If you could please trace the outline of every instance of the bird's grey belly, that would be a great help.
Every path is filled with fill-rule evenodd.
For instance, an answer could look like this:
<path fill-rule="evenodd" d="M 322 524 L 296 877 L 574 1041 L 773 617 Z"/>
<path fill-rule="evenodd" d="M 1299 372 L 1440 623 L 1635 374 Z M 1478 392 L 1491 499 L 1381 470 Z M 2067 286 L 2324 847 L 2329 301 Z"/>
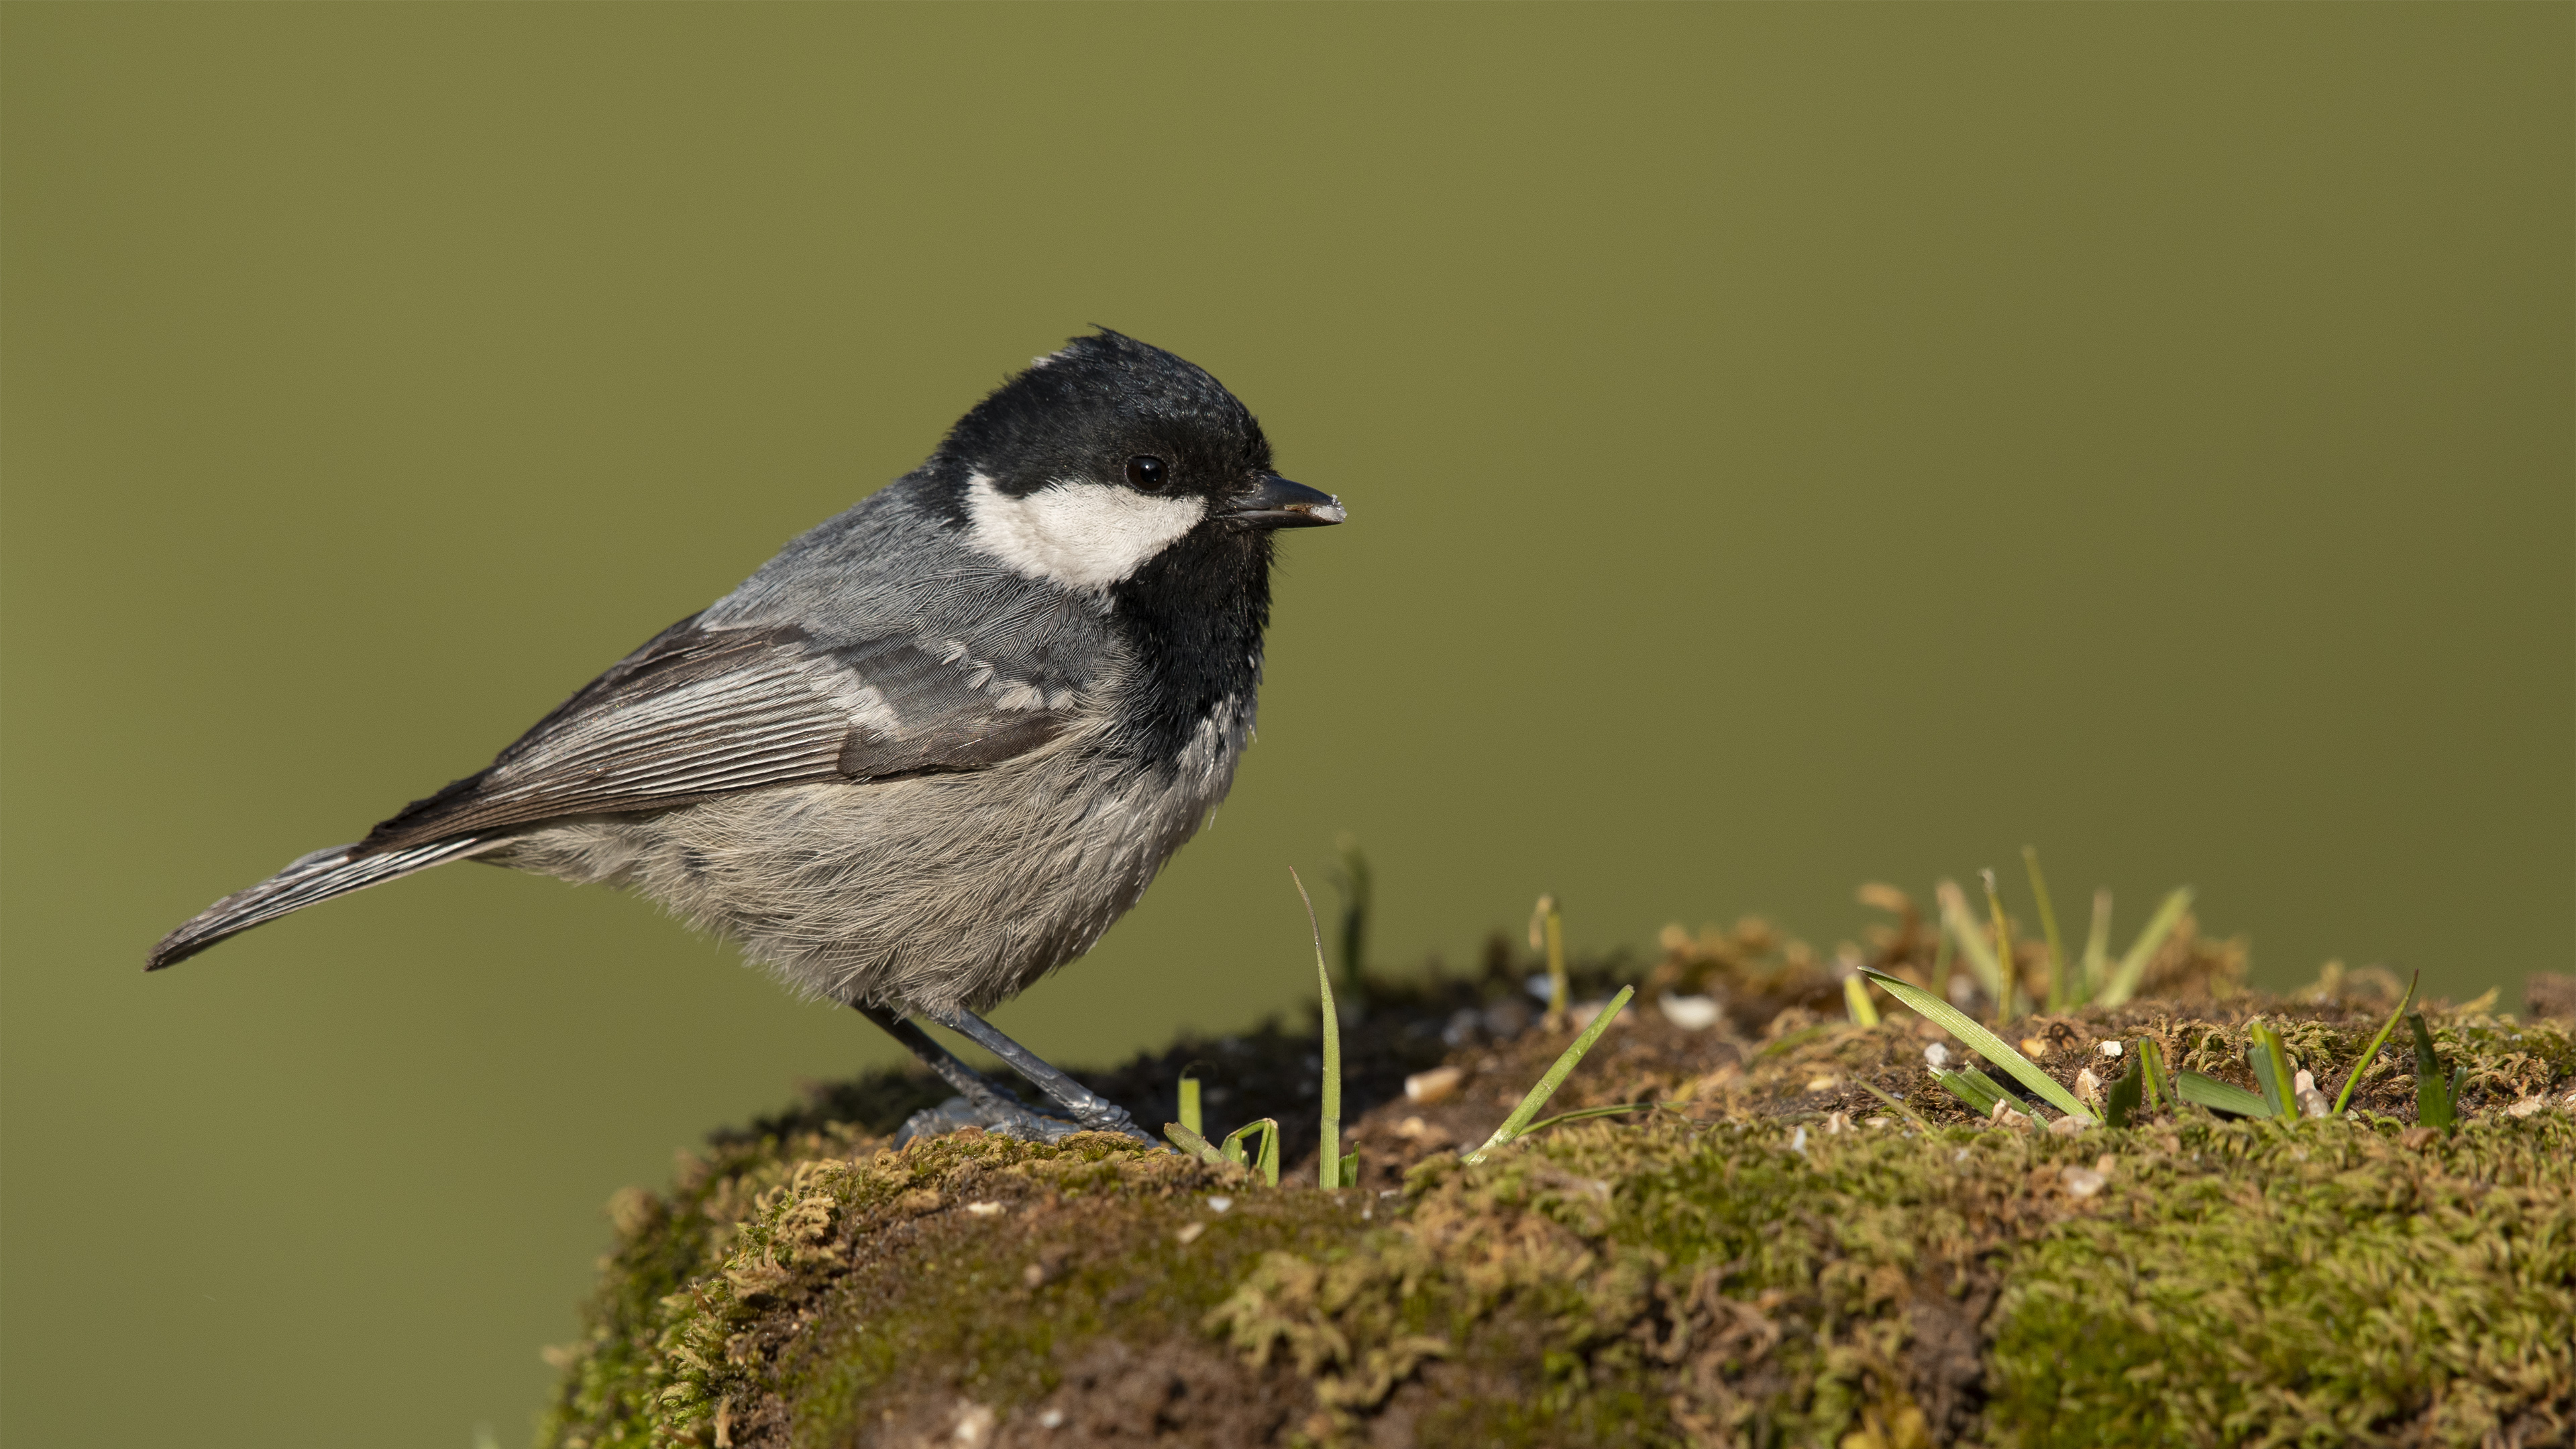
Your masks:
<path fill-rule="evenodd" d="M 984 771 L 867 783 L 829 782 L 771 787 L 647 815 L 596 816 L 541 825 L 516 839 L 496 862 L 584 883 L 605 882 L 637 887 L 693 923 L 732 938 L 802 994 L 909 1009 L 986 1008 L 1079 954 L 1138 899 L 1166 858 L 1192 835 L 1229 785 L 1240 742 L 1168 771 L 1070 743 Z"/>

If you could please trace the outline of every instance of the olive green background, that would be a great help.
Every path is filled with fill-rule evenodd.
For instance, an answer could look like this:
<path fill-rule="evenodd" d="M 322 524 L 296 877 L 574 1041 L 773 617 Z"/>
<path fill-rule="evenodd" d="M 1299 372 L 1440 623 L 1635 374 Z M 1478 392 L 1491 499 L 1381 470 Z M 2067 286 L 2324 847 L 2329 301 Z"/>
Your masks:
<path fill-rule="evenodd" d="M 636 899 L 462 867 L 333 904 L 146 979 L 142 950 L 201 905 L 467 771 L 621 652 L 725 591 L 787 538 L 906 469 L 1002 374 L 1096 322 L 1208 365 L 1265 418 L 1289 475 L 1345 495 L 1350 525 L 1287 537 L 1261 739 L 1223 816 L 1095 955 L 999 1015 L 1042 1052 L 1080 1062 L 1298 1005 L 1312 982 L 1286 866 L 1322 867 L 1336 829 L 1356 830 L 1380 867 L 1382 960 L 1461 959 L 1554 888 L 1584 948 L 1761 910 L 1822 945 L 1859 932 L 1861 880 L 1927 886 L 2042 846 L 2067 909 L 2110 884 L 2125 938 L 2163 888 L 2193 882 L 2210 927 L 2251 937 L 2261 981 L 2295 984 L 2330 956 L 2418 967 L 2453 995 L 2568 965 L 2576 935 L 2576 323 L 2570 6 L 1470 8 L 191 7 L 10 4 L 0 11 L 0 324 L 5 324 L 5 997 L 0 997 L 0 1430 L 11 1445 L 440 1445 L 521 1441 L 606 1233 L 598 1205 L 707 1129 L 890 1053 L 849 1013 L 796 1003 Z"/>

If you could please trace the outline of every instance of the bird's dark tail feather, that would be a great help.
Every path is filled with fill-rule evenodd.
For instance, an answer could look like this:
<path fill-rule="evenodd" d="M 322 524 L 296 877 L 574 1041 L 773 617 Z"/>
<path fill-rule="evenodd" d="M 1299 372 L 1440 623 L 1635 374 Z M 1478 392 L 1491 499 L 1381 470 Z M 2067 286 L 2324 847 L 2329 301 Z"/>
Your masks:
<path fill-rule="evenodd" d="M 499 842 L 467 836 L 355 857 L 356 846 L 335 847 L 301 857 L 269 880 L 222 898 L 169 934 L 152 949 L 145 970 L 163 969 L 246 930 L 317 902 L 386 882 L 453 859 L 471 855 Z"/>

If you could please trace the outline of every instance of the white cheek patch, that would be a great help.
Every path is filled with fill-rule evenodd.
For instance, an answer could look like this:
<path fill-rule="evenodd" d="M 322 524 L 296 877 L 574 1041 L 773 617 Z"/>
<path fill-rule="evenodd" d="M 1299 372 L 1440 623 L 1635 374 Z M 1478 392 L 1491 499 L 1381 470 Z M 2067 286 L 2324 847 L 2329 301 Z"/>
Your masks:
<path fill-rule="evenodd" d="M 1206 501 L 1197 497 L 1155 498 L 1121 487 L 1088 482 L 1058 482 L 1023 498 L 1002 494 L 984 474 L 970 475 L 966 498 L 970 524 L 968 543 L 1023 576 L 1077 588 L 1100 589 L 1124 579 L 1205 519 Z"/>

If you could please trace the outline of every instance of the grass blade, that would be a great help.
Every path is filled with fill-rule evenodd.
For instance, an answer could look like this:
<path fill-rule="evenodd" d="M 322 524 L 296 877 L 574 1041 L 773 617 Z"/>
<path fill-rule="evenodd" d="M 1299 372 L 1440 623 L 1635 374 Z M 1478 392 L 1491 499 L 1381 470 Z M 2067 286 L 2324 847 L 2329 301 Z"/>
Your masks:
<path fill-rule="evenodd" d="M 1343 1185 L 1339 1175 L 1343 1159 L 1339 1144 L 1341 1096 L 1340 1050 L 1337 1008 L 1313 904 L 1293 866 L 1291 875 L 1309 918 L 1321 995 L 1322 1017 L 1321 1024 L 1322 1060 L 1319 1187 L 1331 1191 Z"/>
<path fill-rule="evenodd" d="M 2420 968 L 2413 975 L 2398 1007 L 2356 1060 L 2333 1106 L 2333 1113 L 2339 1116 L 2344 1112 L 2365 1072 L 2389 1038 L 2411 1002 L 2420 981 Z"/>
<path fill-rule="evenodd" d="M 1982 1117 L 1990 1114 L 1996 1102 L 2007 1096 L 1996 1083 L 1974 1067 L 1953 1071 L 1934 1070 L 1935 1080 Z"/>
<path fill-rule="evenodd" d="M 2126 1071 L 2111 1087 L 2106 1096 L 2104 1121 L 2107 1126 L 2121 1128 L 2129 1126 L 2140 1110 L 2144 1087 L 2144 1056 L 2133 1056 Z"/>
<path fill-rule="evenodd" d="M 1633 987 L 1623 986 L 1529 1093 L 1485 1143 L 1464 1157 L 1470 1164 L 1482 1162 L 1486 1155 L 1522 1135 L 1531 1121 L 1633 996 Z"/>
<path fill-rule="evenodd" d="M 2247 1057 L 2258 1087 L 2274 1118 L 2289 1118 L 2297 1114 L 2292 1087 L 2293 1077 L 2280 1038 L 2267 1024 L 2258 1020 L 2249 1022 Z"/>
<path fill-rule="evenodd" d="M 1165 1136 L 1177 1147 L 1212 1165 L 1225 1165 L 1231 1160 L 1240 1163 L 1239 1155 L 1230 1159 L 1228 1155 L 1206 1140 L 1199 1132 L 1184 1124 L 1170 1123 L 1164 1127 Z"/>
<path fill-rule="evenodd" d="M 1565 967 L 1561 910 L 1555 896 L 1549 894 L 1539 897 L 1530 926 L 1530 944 L 1535 949 L 1544 949 L 1550 990 L 1549 1001 L 1545 1018 L 1545 1029 L 1552 1033 L 1564 1027 L 1570 1003 L 1570 981 Z"/>
<path fill-rule="evenodd" d="M 2090 927 L 2081 969 L 2081 981 L 2086 998 L 2097 996 L 2102 989 L 2108 974 L 2108 947 L 2112 909 L 2112 894 L 2106 887 L 2095 891 Z"/>
<path fill-rule="evenodd" d="M 1225 1160 L 1237 1165 L 1256 1166 L 1255 1162 L 1248 1160 L 1242 1141 L 1255 1132 L 1262 1133 L 1262 1143 L 1256 1165 L 1268 1185 L 1276 1188 L 1279 1176 L 1279 1124 L 1273 1118 L 1261 1118 L 1239 1127 L 1225 1139 L 1221 1149 Z"/>
<path fill-rule="evenodd" d="M 2434 1044 L 2421 1012 L 2407 1018 L 2413 1034 L 2415 1048 L 2419 1121 L 2423 1125 L 2441 1128 L 2450 1128 L 2456 1120 L 2456 1104 L 2451 1086 L 2444 1078 Z"/>
<path fill-rule="evenodd" d="M 2015 979 L 2016 963 L 2009 922 L 2001 903 L 1995 875 L 1991 869 L 1983 869 L 1980 874 L 1989 909 L 1993 934 L 1992 947 L 1998 970 L 1999 989 L 1997 999 L 1996 1020 L 1999 1024 L 2021 1014 L 2020 999 L 2028 995 L 2018 987 Z"/>
<path fill-rule="evenodd" d="M 2143 1076 L 2143 1096 L 2148 1107 L 2155 1108 L 2167 1105 L 2180 1106 L 2180 1100 L 2163 1060 L 2160 1047 L 2154 1039 L 2141 1036 L 2136 1045 Z"/>
<path fill-rule="evenodd" d="M 1852 1022 L 1863 1027 L 1874 1028 L 1880 1024 L 1880 1017 L 1869 995 L 1867 985 L 1858 974 L 1845 978 L 1844 983 L 1847 1011 Z"/>
<path fill-rule="evenodd" d="M 1204 1134 L 1200 1080 L 1195 1075 L 1185 1073 L 1179 1080 L 1179 1124 L 1196 1137 Z"/>
<path fill-rule="evenodd" d="M 2109 984 L 2097 999 L 2100 1004 L 2108 1006 L 2123 1004 L 2135 994 L 2146 969 L 2191 903 L 2194 895 L 2190 887 L 2181 887 L 2169 894 L 2121 961 Z"/>
<path fill-rule="evenodd" d="M 1964 893 L 1956 883 L 1944 880 L 1936 886 L 1946 941 L 1954 942 L 1959 956 L 1965 960 L 1980 986 L 1991 999 L 2000 1000 L 2002 988 L 2001 972 L 1984 934 L 1984 928 L 1977 923 L 1969 910 Z"/>
<path fill-rule="evenodd" d="M 2046 946 L 2050 980 L 2047 996 L 2048 1010 L 2053 1013 L 2062 1012 L 2072 1000 L 2067 964 L 2053 907 L 2053 903 L 2041 870 L 2035 846 L 2024 845 L 2022 853 L 2041 919 Z"/>
<path fill-rule="evenodd" d="M 2065 1087 L 2054 1080 L 2013 1047 L 1962 1012 L 1912 984 L 1865 967 L 1862 972 L 1883 989 L 1920 1014 L 1940 1025 L 1989 1061 L 2006 1071 L 2053 1107 L 2088 1124 L 2099 1120 Z"/>
<path fill-rule="evenodd" d="M 1528 1137 L 1554 1126 L 1571 1122 L 1659 1108 L 1674 1104 L 1644 1101 L 1581 1109 L 1555 1115 L 1532 1123 L 1521 1131 L 1520 1136 Z"/>
<path fill-rule="evenodd" d="M 2263 1098 L 2248 1090 L 2193 1072 L 2186 1071 L 2176 1074 L 2175 1089 L 2181 1100 L 2244 1117 L 2263 1118 L 2274 1115 L 2270 1106 Z"/>
<path fill-rule="evenodd" d="M 1891 1109 L 1897 1112 L 1926 1134 L 1933 1131 L 1931 1124 L 1898 1098 L 1868 1080 L 1855 1077 L 1857 1083 Z"/>
<path fill-rule="evenodd" d="M 1974 1113 L 1981 1116 L 1991 1111 L 1992 1102 L 1981 1102 L 1979 1096 L 1959 1080 L 1964 1074 L 1935 1070 L 1934 1076 L 1939 1085 L 1953 1094 Z"/>

